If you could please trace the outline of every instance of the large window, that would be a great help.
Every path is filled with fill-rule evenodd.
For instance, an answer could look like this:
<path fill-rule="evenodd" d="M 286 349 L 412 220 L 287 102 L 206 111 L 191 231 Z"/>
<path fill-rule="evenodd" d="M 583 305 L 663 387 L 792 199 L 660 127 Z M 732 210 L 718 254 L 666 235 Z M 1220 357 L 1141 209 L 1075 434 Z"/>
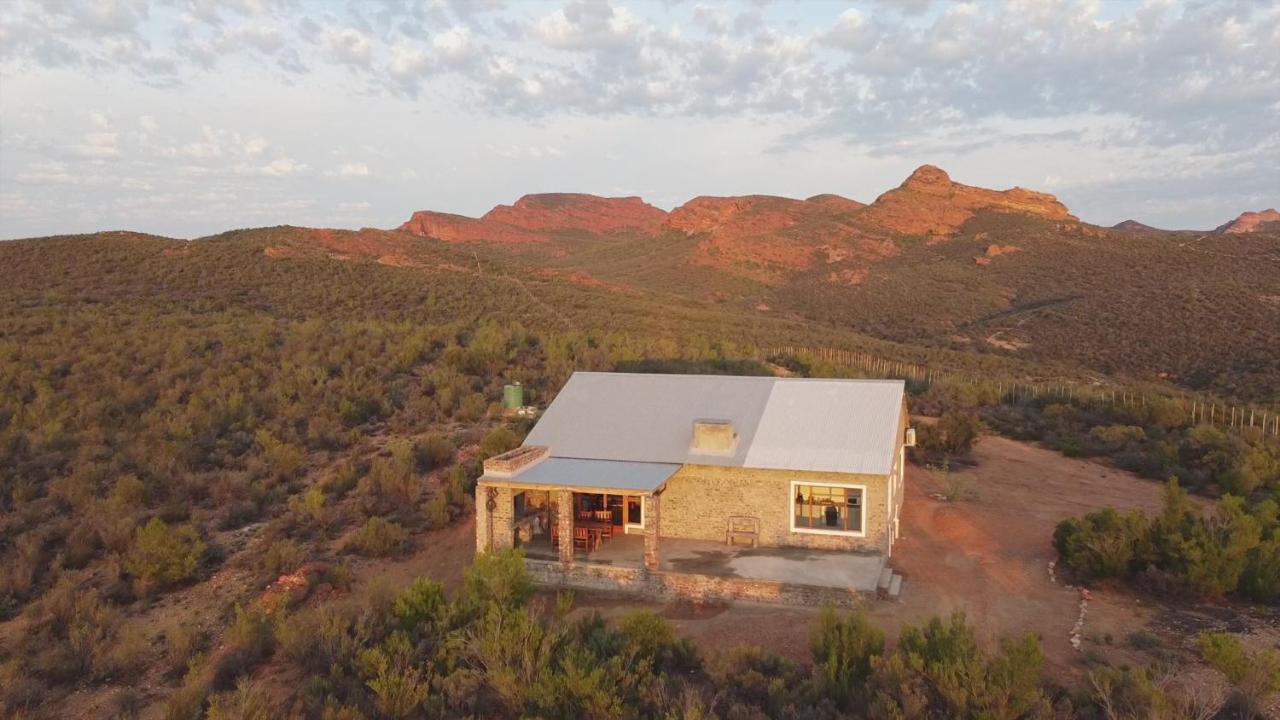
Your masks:
<path fill-rule="evenodd" d="M 835 533 L 862 535 L 864 520 L 863 502 L 866 488 L 859 486 L 827 485 L 792 482 L 792 530 L 798 532 Z"/>

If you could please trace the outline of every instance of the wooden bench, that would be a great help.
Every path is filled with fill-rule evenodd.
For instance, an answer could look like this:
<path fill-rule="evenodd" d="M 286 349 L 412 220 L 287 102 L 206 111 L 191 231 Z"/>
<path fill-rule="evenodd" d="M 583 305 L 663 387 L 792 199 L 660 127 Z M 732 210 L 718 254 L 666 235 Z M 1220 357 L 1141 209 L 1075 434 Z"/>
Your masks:
<path fill-rule="evenodd" d="M 729 516 L 726 532 L 726 545 L 734 545 L 739 538 L 748 540 L 753 548 L 758 546 L 759 526 L 759 519 L 751 516 Z"/>

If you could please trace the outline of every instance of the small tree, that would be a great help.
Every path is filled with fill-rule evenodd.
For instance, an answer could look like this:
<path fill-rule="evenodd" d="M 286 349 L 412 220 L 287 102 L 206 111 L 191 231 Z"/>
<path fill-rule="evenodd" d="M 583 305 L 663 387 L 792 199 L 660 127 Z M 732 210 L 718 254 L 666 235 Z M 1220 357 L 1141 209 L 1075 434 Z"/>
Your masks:
<path fill-rule="evenodd" d="M 842 617 L 831 607 L 825 607 L 810 633 L 810 647 L 820 679 L 837 705 L 844 707 L 850 703 L 858 689 L 864 685 L 872 670 L 872 660 L 883 654 L 885 639 L 883 632 L 869 623 L 863 612 L 850 613 Z"/>
<path fill-rule="evenodd" d="M 188 524 L 172 528 L 160 518 L 152 518 L 145 526 L 137 530 L 133 546 L 126 561 L 126 570 L 139 579 L 145 589 L 170 586 L 188 579 L 194 575 L 206 547 L 193 526 Z"/>
<path fill-rule="evenodd" d="M 1136 555 L 1147 534 L 1147 519 L 1138 511 L 1123 514 L 1109 507 L 1078 519 L 1072 518 L 1061 521 L 1055 529 L 1053 538 L 1055 547 L 1064 564 L 1084 580 L 1127 576 L 1131 572 Z"/>
<path fill-rule="evenodd" d="M 463 592 L 466 604 L 475 611 L 491 605 L 506 609 L 521 607 L 532 592 L 533 587 L 524 564 L 523 550 L 515 550 L 486 553 L 477 556 L 465 576 Z"/>

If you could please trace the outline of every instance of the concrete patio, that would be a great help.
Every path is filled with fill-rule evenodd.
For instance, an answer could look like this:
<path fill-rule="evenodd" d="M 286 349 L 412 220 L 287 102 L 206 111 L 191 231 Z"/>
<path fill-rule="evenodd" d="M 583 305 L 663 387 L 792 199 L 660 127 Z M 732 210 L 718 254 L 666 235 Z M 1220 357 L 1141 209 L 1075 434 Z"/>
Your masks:
<path fill-rule="evenodd" d="M 731 546 L 717 542 L 663 537 L 659 544 L 660 562 L 659 570 L 663 572 L 842 589 L 858 592 L 875 593 L 885 561 L 882 554 L 845 551 L 812 550 L 801 548 L 753 548 L 743 545 Z M 575 563 L 636 569 L 643 568 L 643 535 L 616 535 L 592 553 L 575 548 Z M 558 560 L 557 552 L 544 537 L 524 547 L 528 557 L 543 560 Z"/>

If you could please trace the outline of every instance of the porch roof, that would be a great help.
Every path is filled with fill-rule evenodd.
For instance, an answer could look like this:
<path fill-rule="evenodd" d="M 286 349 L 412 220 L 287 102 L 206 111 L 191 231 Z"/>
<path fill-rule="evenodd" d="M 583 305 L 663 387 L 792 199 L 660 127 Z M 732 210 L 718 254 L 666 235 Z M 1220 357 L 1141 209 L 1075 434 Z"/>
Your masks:
<path fill-rule="evenodd" d="M 502 484 L 576 488 L 604 490 L 618 490 L 649 493 L 658 489 L 680 468 L 681 464 L 550 457 L 510 475 L 498 475 L 486 474 L 479 480 Z"/>

